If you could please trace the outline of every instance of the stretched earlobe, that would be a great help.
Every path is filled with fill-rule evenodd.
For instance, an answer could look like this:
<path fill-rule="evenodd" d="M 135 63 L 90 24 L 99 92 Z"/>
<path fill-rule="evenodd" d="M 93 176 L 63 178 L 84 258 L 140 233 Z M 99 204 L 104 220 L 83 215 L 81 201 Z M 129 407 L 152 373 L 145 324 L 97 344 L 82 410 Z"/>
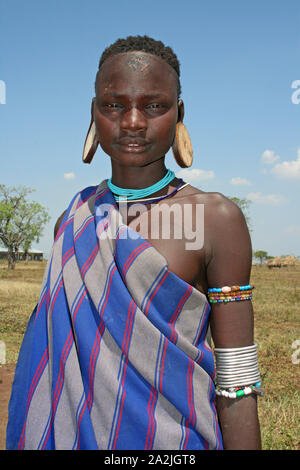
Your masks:
<path fill-rule="evenodd" d="M 95 99 L 92 100 L 91 111 L 91 121 L 85 141 L 83 151 L 82 159 L 84 163 L 91 163 L 92 160 L 99 144 L 98 139 L 96 133 L 96 128 L 93 116 L 94 116 L 94 111 Z"/>
<path fill-rule="evenodd" d="M 92 121 L 85 141 L 82 158 L 84 163 L 91 163 L 92 160 L 99 144 L 96 133 L 96 128 L 95 123 L 96 122 Z"/>
<path fill-rule="evenodd" d="M 176 122 L 183 122 L 184 114 L 184 104 L 182 99 L 178 99 L 178 121 Z"/>
<path fill-rule="evenodd" d="M 186 168 L 191 166 L 193 161 L 193 152 L 191 140 L 188 132 L 186 126 L 181 122 L 176 123 L 176 134 L 172 148 L 173 154 L 176 161 L 178 165 L 182 168 Z"/>

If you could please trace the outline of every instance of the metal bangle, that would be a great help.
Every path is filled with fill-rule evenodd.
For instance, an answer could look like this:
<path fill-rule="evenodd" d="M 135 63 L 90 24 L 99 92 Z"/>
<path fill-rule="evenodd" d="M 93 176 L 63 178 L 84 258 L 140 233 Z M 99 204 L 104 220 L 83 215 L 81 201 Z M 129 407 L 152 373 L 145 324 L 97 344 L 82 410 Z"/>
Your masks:
<path fill-rule="evenodd" d="M 246 385 L 260 381 L 260 375 L 257 356 L 257 344 L 252 344 L 254 345 L 238 348 L 215 348 L 216 370 L 216 383 L 218 387 L 229 388 L 235 386 Z"/>

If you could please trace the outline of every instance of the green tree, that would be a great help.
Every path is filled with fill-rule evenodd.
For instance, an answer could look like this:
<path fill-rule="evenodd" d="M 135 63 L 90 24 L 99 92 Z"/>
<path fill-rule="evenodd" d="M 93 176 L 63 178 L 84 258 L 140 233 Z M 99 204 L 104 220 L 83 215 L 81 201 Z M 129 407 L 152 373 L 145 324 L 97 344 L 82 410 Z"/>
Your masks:
<path fill-rule="evenodd" d="M 260 261 L 261 266 L 265 260 L 270 259 L 267 252 L 262 250 L 258 250 L 253 253 L 254 258 L 259 259 Z"/>
<path fill-rule="evenodd" d="M 35 190 L 23 186 L 13 187 L 10 188 L 1 184 L 0 187 L 0 241 L 8 250 L 8 268 L 14 269 L 17 254 L 21 246 L 28 251 L 34 241 L 38 242 L 42 234 L 45 225 L 50 219 L 47 210 L 37 202 L 31 202 L 27 200 L 27 196 Z"/>

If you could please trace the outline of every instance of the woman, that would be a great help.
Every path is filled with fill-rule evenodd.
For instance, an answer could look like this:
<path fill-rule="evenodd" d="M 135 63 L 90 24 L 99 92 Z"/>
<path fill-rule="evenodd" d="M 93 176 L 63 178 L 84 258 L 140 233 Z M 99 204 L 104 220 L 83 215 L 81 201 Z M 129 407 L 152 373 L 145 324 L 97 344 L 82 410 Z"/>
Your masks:
<path fill-rule="evenodd" d="M 44 279 L 40 299 L 31 320 L 21 349 L 11 401 L 7 440 L 7 448 L 81 449 L 260 449 L 260 437 L 255 395 L 261 393 L 256 350 L 253 340 L 252 288 L 249 284 L 251 261 L 251 243 L 245 220 L 239 208 L 219 193 L 206 193 L 181 181 L 166 167 L 165 156 L 171 146 L 177 162 L 183 168 L 192 164 L 192 151 L 189 136 L 183 124 L 184 106 L 180 96 L 180 76 L 178 59 L 171 49 L 150 38 L 137 36 L 119 40 L 103 52 L 95 84 L 95 97 L 92 102 L 91 121 L 84 149 L 83 161 L 90 164 L 99 144 L 111 160 L 112 176 L 97 187 L 87 188 L 76 195 L 56 224 L 53 250 Z M 210 343 L 210 330 L 214 341 L 217 364 L 217 377 Z"/>

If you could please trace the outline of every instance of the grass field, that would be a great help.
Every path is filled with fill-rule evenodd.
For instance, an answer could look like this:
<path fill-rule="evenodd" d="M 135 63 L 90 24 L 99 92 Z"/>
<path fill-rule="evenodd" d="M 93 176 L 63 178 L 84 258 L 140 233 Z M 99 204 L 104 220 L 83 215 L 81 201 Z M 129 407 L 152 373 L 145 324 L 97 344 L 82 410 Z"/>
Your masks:
<path fill-rule="evenodd" d="M 255 284 L 254 298 L 253 302 L 255 311 L 255 340 L 259 346 L 259 359 L 265 396 L 259 399 L 259 413 L 263 446 L 263 450 L 300 450 L 300 429 L 299 422 L 300 408 L 299 377 L 300 361 L 300 268 L 291 267 L 271 270 L 263 266 L 253 268 L 251 281 Z M 31 262 L 27 264 L 19 262 L 14 271 L 8 271 L 5 263 L 0 265 L 0 340 L 5 341 L 7 363 L 14 364 L 17 359 L 20 346 L 29 316 L 33 309 L 39 296 L 41 283 L 46 263 L 36 262 Z M 299 345 L 295 348 L 297 339 Z"/>

